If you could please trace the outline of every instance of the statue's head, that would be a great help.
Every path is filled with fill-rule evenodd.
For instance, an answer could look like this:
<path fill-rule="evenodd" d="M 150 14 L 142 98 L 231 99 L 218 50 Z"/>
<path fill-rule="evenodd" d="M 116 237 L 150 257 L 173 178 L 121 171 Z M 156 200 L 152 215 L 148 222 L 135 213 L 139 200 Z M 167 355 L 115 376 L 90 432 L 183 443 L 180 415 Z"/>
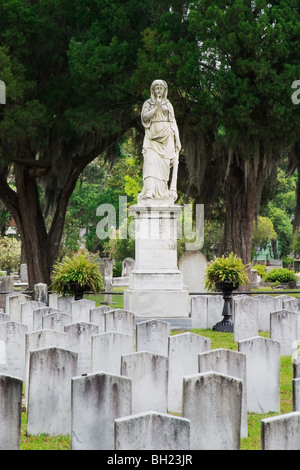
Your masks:
<path fill-rule="evenodd" d="M 156 96 L 158 88 L 161 90 L 162 94 L 162 99 L 166 99 L 167 98 L 168 88 L 167 84 L 164 80 L 158 79 L 153 81 L 150 88 L 151 96 L 153 99 Z"/>

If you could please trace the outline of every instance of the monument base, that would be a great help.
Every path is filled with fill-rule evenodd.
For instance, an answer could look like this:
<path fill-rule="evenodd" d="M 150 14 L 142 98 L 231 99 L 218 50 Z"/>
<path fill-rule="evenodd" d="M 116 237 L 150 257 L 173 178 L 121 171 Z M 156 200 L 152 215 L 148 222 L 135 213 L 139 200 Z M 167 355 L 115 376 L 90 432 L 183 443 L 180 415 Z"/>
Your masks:
<path fill-rule="evenodd" d="M 174 290 L 170 291 L 162 290 L 154 290 L 140 291 L 128 289 L 124 291 L 124 309 L 134 313 L 137 318 L 165 318 L 163 319 L 172 318 L 188 318 L 190 313 L 190 300 L 188 290 Z"/>

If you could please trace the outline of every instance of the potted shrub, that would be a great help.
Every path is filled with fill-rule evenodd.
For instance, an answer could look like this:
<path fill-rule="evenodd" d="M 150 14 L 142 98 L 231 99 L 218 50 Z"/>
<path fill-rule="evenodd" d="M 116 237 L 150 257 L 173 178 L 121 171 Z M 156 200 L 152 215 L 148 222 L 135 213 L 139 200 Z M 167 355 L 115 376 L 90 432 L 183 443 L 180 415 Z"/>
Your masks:
<path fill-rule="evenodd" d="M 64 258 L 62 262 L 57 262 L 54 267 L 53 271 L 51 289 L 63 295 L 74 295 L 75 300 L 79 300 L 82 299 L 84 292 L 91 291 L 94 293 L 99 293 L 104 287 L 103 279 L 101 273 L 100 273 L 98 264 L 82 253 L 78 253 L 72 257 L 68 256 Z"/>
<path fill-rule="evenodd" d="M 222 256 L 214 259 L 211 263 L 208 264 L 205 275 L 205 287 L 209 290 L 214 291 L 212 290 L 222 291 L 224 302 L 223 312 L 222 313 L 224 320 L 216 324 L 213 329 L 220 331 L 233 332 L 233 328 L 234 326 L 231 317 L 231 307 L 232 291 L 237 289 L 239 286 L 243 285 L 247 286 L 249 283 L 249 276 L 247 272 L 248 266 L 244 264 L 241 258 L 231 252 L 228 256 Z"/>

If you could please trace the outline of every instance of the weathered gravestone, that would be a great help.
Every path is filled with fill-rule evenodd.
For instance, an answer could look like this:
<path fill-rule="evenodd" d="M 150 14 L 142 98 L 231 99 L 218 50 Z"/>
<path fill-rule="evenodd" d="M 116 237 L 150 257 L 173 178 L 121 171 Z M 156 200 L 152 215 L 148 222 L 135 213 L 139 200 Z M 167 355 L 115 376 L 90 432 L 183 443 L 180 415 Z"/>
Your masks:
<path fill-rule="evenodd" d="M 286 300 L 283 301 L 283 309 L 291 311 L 300 311 L 300 299 L 296 298 L 292 299 Z"/>
<path fill-rule="evenodd" d="M 58 331 L 64 332 L 64 326 L 72 323 L 72 315 L 68 314 L 62 312 L 56 311 L 55 312 L 47 314 L 42 317 L 42 328 L 45 329 L 52 329 Z"/>
<path fill-rule="evenodd" d="M 125 278 L 129 277 L 130 274 L 132 270 L 135 266 L 135 260 L 129 256 L 122 261 L 122 277 L 126 277 Z"/>
<path fill-rule="evenodd" d="M 155 319 L 143 322 L 137 323 L 136 328 L 136 347 L 137 351 L 149 351 L 153 353 L 161 355 L 168 356 L 168 345 L 169 337 L 171 333 L 171 327 L 169 323 Z"/>
<path fill-rule="evenodd" d="M 20 323 L 22 322 L 21 313 L 21 305 L 26 302 L 31 302 L 32 300 L 31 296 L 22 294 L 16 294 L 12 293 L 14 294 L 8 294 L 6 297 L 6 303 L 5 312 L 10 315 L 10 321 L 14 321 Z"/>
<path fill-rule="evenodd" d="M 204 295 L 198 295 L 194 296 L 191 296 L 191 312 L 192 328 L 206 329 L 208 324 L 207 316 L 208 302 L 208 296 Z"/>
<path fill-rule="evenodd" d="M 169 362 L 168 389 L 168 411 L 180 413 L 182 412 L 182 385 L 184 376 L 198 373 L 198 355 L 203 352 L 210 350 L 210 339 L 193 333 L 188 332 L 171 336 L 169 338 L 169 354 L 168 352 Z"/>
<path fill-rule="evenodd" d="M 300 312 L 294 311 L 290 311 L 283 309 L 276 312 L 272 312 L 270 316 L 270 338 L 280 343 L 280 354 L 283 356 L 287 356 L 292 355 L 293 351 L 293 344 L 296 340 L 300 338 Z"/>
<path fill-rule="evenodd" d="M 205 372 L 207 373 L 193 375 L 184 377 L 183 382 L 183 407 L 182 416 L 190 420 L 191 444 L 191 450 L 240 450 L 241 415 L 242 393 L 242 380 L 214 372 Z"/>
<path fill-rule="evenodd" d="M 71 304 L 74 300 L 74 296 L 63 296 L 56 293 L 52 293 L 48 295 L 48 306 L 52 308 L 63 312 L 71 315 Z"/>
<path fill-rule="evenodd" d="M 247 370 L 247 408 L 249 412 L 259 413 L 280 412 L 280 344 L 276 341 L 259 336 L 238 342 L 238 351 L 246 354 Z"/>
<path fill-rule="evenodd" d="M 6 310 L 6 299 L 8 294 L 6 293 L 11 292 L 14 290 L 14 281 L 12 276 L 0 276 L 0 307 L 4 310 Z M 8 314 L 7 310 L 6 313 Z"/>
<path fill-rule="evenodd" d="M 20 442 L 21 423 L 22 403 L 22 390 L 23 384 L 22 380 L 18 378 L 0 374 L 0 450 L 19 450 Z"/>
<path fill-rule="evenodd" d="M 111 310 L 106 312 L 105 316 L 106 332 L 111 331 L 116 331 L 132 336 L 134 339 L 135 331 L 135 317 L 133 313 L 122 309 L 117 309 L 115 310 Z"/>
<path fill-rule="evenodd" d="M 91 351 L 92 351 L 91 370 L 93 373 L 102 371 L 110 374 L 120 375 L 121 371 L 121 356 L 135 352 L 132 337 L 118 332 L 113 331 L 99 334 L 92 336 Z"/>
<path fill-rule="evenodd" d="M 70 434 L 71 430 L 71 378 L 77 375 L 77 361 L 78 357 L 77 353 L 68 350 L 57 348 L 47 348 L 38 350 L 31 351 L 30 358 L 28 397 L 27 428 L 28 435 L 37 435 L 43 433 L 54 436 Z"/>
<path fill-rule="evenodd" d="M 3 312 L 0 312 L 0 322 L 3 323 L 1 322 L 5 322 L 9 321 L 10 318 L 9 315 Z"/>
<path fill-rule="evenodd" d="M 91 348 L 92 336 L 98 334 L 98 325 L 86 322 L 79 322 L 65 325 L 64 330 L 68 334 L 70 343 L 70 349 L 78 353 L 78 375 L 83 374 L 91 373 L 91 356 L 92 358 Z"/>
<path fill-rule="evenodd" d="M 263 294 L 256 296 L 257 306 L 258 330 L 264 332 L 270 332 L 270 313 L 281 309 L 283 300 L 280 297 L 276 296 L 275 297 L 271 295 Z"/>
<path fill-rule="evenodd" d="M 238 341 L 252 337 L 258 335 L 258 320 L 257 303 L 256 299 L 249 296 L 238 296 L 233 299 L 233 310 L 234 332 L 234 341 Z"/>
<path fill-rule="evenodd" d="M 17 377 L 23 380 L 25 379 L 25 335 L 28 330 L 27 326 L 23 324 L 10 321 L 4 323 L 0 323 L 0 340 L 5 342 L 5 358 L 6 356 L 5 364 L 0 364 L 0 373 L 8 375 Z"/>
<path fill-rule="evenodd" d="M 71 302 L 71 307 L 72 323 L 85 322 L 91 322 L 90 315 L 90 310 L 95 308 L 96 305 L 95 302 L 87 299 L 82 299 L 80 300 Z"/>
<path fill-rule="evenodd" d="M 202 373 L 212 371 L 229 376 L 231 376 L 242 380 L 243 385 L 242 392 L 241 425 L 241 437 L 248 437 L 247 422 L 247 386 L 246 363 L 246 355 L 243 353 L 231 350 L 219 348 L 203 353 L 199 354 L 199 373 Z"/>
<path fill-rule="evenodd" d="M 47 305 L 48 303 L 48 288 L 47 284 L 41 283 L 37 283 L 39 284 L 34 285 L 34 299 L 35 301 L 43 303 Z"/>
<path fill-rule="evenodd" d="M 167 357 L 151 353 L 147 351 L 144 351 L 122 356 L 121 363 L 121 375 L 132 378 L 132 413 L 134 414 L 146 411 L 155 411 L 163 413 L 167 412 L 168 375 L 168 359 Z"/>
<path fill-rule="evenodd" d="M 300 413 L 300 377 L 296 378 L 293 378 L 292 383 L 292 387 L 293 387 L 292 391 L 293 399 L 293 411 L 299 411 Z"/>
<path fill-rule="evenodd" d="M 25 403 L 27 408 L 28 400 L 28 387 L 29 371 L 30 355 L 31 351 L 36 350 L 54 347 L 69 350 L 70 348 L 69 337 L 67 333 L 53 330 L 43 329 L 41 330 L 33 331 L 25 334 Z"/>
<path fill-rule="evenodd" d="M 71 450 L 110 450 L 114 449 L 114 419 L 131 414 L 131 379 L 124 377 L 99 372 L 85 376 L 72 378 L 72 413 Z"/>
<path fill-rule="evenodd" d="M 207 265 L 207 259 L 204 254 L 199 251 L 195 250 L 188 250 L 180 257 L 179 262 L 179 269 L 182 273 L 183 277 L 183 282 L 188 288 L 189 292 L 197 293 L 206 292 L 204 275 Z"/>
<path fill-rule="evenodd" d="M 218 294 L 219 295 L 214 295 L 208 296 L 207 303 L 207 328 L 212 329 L 214 325 L 223 319 L 222 313 L 224 304 L 223 296 Z"/>
<path fill-rule="evenodd" d="M 117 419 L 115 421 L 115 449 L 120 450 L 190 450 L 190 422 L 186 419 L 159 413 L 152 411 L 142 413 Z"/>
<path fill-rule="evenodd" d="M 300 412 L 292 412 L 281 415 L 263 419 L 261 421 L 261 444 L 262 450 L 300 450 Z"/>
<path fill-rule="evenodd" d="M 43 307 L 36 309 L 33 310 L 33 331 L 39 330 L 43 328 L 43 317 L 48 314 L 53 313 L 59 312 L 59 310 L 54 309 L 50 307 L 44 306 L 46 307 Z"/>
<path fill-rule="evenodd" d="M 42 302 L 33 301 L 29 301 L 21 304 L 21 323 L 25 324 L 28 328 L 28 332 L 33 331 L 34 327 L 33 326 L 33 311 L 39 309 L 40 309 L 47 306 Z"/>
<path fill-rule="evenodd" d="M 107 306 L 100 306 L 98 307 L 92 308 L 90 311 L 90 322 L 98 325 L 99 329 L 98 328 L 99 333 L 104 333 L 106 330 L 106 324 L 105 317 L 106 319 L 105 313 L 112 311 L 111 307 Z"/>

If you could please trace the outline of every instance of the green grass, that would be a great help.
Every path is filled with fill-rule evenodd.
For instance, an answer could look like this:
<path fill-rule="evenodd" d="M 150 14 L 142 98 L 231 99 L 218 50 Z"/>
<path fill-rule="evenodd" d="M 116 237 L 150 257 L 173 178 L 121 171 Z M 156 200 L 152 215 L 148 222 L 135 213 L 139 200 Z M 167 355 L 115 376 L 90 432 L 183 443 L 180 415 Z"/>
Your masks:
<path fill-rule="evenodd" d="M 281 357 L 280 374 L 280 413 L 257 414 L 253 413 L 248 413 L 248 437 L 241 439 L 240 450 L 261 450 L 261 420 L 268 417 L 286 413 L 293 411 L 292 406 L 292 391 L 293 365 L 291 357 Z M 70 450 L 70 436 L 63 436 L 51 437 L 44 434 L 37 436 L 28 436 L 26 432 L 26 421 L 27 417 L 24 409 L 22 414 L 21 435 L 21 441 L 20 450 Z M 193 329 L 191 332 L 210 338 L 211 342 L 211 349 L 224 348 L 234 350 L 238 350 L 237 342 L 234 342 L 233 333 L 223 333 L 208 329 Z M 109 305 L 114 308 L 123 308 L 123 295 L 113 295 L 113 303 Z M 89 295 L 87 298 L 96 302 L 96 306 L 102 305 L 104 301 L 104 295 L 95 296 Z M 125 289 L 121 287 L 113 291 L 121 292 Z M 269 337 L 269 333 L 260 333 L 261 336 Z M 178 334 L 184 331 L 172 331 L 172 334 Z"/>

